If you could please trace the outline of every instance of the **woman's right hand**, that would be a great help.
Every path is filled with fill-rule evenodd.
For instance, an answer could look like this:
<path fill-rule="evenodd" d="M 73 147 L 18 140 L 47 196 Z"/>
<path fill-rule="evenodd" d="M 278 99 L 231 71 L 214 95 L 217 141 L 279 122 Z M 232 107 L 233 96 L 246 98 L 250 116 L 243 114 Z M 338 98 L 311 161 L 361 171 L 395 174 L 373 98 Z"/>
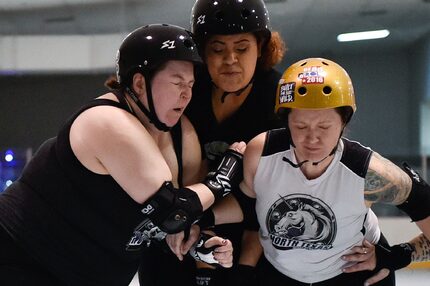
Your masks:
<path fill-rule="evenodd" d="M 186 255 L 187 254 L 191 247 L 199 238 L 200 232 L 200 228 L 199 226 L 195 224 L 191 226 L 190 231 L 188 238 L 189 239 L 186 239 L 184 231 L 174 234 L 168 234 L 166 238 L 166 241 L 169 247 L 173 253 L 177 256 L 180 261 L 182 261 L 185 254 Z"/>

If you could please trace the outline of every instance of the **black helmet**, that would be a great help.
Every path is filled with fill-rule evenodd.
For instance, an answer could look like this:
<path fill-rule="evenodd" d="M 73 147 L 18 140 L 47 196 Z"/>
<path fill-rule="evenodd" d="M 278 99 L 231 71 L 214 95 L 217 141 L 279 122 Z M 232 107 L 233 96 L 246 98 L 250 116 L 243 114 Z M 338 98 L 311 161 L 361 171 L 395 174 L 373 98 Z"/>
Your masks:
<path fill-rule="evenodd" d="M 207 36 L 216 34 L 225 35 L 253 32 L 263 32 L 265 40 L 268 41 L 271 35 L 270 28 L 269 15 L 263 0 L 197 0 L 192 9 L 191 18 L 191 31 L 195 36 L 199 44 L 203 44 L 203 42 Z"/>
<path fill-rule="evenodd" d="M 159 130 L 166 131 L 171 129 L 158 119 L 154 106 L 150 81 L 154 71 L 158 69 L 161 65 L 170 60 L 190 61 L 196 64 L 203 62 L 199 55 L 198 50 L 190 32 L 178 26 L 163 24 L 153 24 L 138 28 L 129 34 L 123 41 L 117 53 L 116 65 L 117 79 L 121 87 L 123 87 L 142 111 Z M 131 85 L 133 76 L 137 72 L 141 73 L 145 78 L 146 82 L 146 90 L 148 101 L 148 108 L 145 107 L 136 95 Z"/>
<path fill-rule="evenodd" d="M 195 43 L 189 31 L 177 26 L 165 24 L 153 24 L 138 28 L 129 34 L 123 41 L 117 53 L 116 65 L 117 77 L 119 83 L 123 86 L 127 86 L 131 81 L 133 74 L 137 71 L 142 72 L 142 74 L 147 75 L 154 70 L 167 61 L 172 60 L 179 60 L 190 61 L 194 63 L 203 63 L 200 57 Z"/>

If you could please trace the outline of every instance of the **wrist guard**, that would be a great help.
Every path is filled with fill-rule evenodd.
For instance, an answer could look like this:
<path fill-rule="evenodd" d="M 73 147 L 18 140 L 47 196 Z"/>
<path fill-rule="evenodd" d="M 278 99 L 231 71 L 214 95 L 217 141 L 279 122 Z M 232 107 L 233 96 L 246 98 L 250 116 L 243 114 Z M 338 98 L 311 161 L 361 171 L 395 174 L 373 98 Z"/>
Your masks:
<path fill-rule="evenodd" d="M 430 214 L 430 187 L 421 177 L 418 173 L 405 163 L 403 163 L 403 168 L 405 172 L 409 175 L 412 181 L 412 187 L 409 195 L 405 202 L 397 206 L 400 209 L 409 215 L 412 221 L 418 221 L 427 218 Z"/>
<path fill-rule="evenodd" d="M 201 233 L 200 236 L 199 240 L 190 248 L 189 253 L 196 261 L 201 261 L 213 266 L 218 266 L 220 265 L 217 260 L 215 260 L 213 253 L 216 247 L 218 246 L 215 246 L 208 248 L 205 247 L 204 244 L 207 240 L 214 237 L 210 235 L 205 233 Z"/>
<path fill-rule="evenodd" d="M 404 243 L 397 245 L 391 247 L 387 245 L 382 245 L 378 243 L 375 246 L 376 259 L 377 261 L 375 269 L 379 271 L 381 269 L 386 268 L 390 270 L 390 271 L 394 271 L 405 267 L 411 263 L 411 254 L 413 253 L 414 249 L 412 245 L 408 243 Z"/>
<path fill-rule="evenodd" d="M 238 185 L 242 181 L 243 177 L 242 163 L 243 159 L 243 155 L 240 153 L 230 149 L 225 152 L 223 159 L 218 167 L 214 172 L 210 172 L 203 183 L 208 187 L 215 197 L 215 202 L 229 194 L 232 190 L 232 186 Z"/>

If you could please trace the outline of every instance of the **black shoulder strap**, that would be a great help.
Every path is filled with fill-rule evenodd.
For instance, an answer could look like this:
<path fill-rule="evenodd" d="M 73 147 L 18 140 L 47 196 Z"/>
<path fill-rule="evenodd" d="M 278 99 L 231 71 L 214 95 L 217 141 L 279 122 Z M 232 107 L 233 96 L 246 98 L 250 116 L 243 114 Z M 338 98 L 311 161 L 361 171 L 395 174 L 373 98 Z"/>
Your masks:
<path fill-rule="evenodd" d="M 289 148 L 290 146 L 291 141 L 289 133 L 287 129 L 285 128 L 281 128 L 277 129 L 274 129 L 267 131 L 266 136 L 264 147 L 262 154 L 262 156 L 266 156 L 280 152 L 281 152 Z"/>
<path fill-rule="evenodd" d="M 121 89 L 116 89 L 111 91 L 116 97 L 120 103 L 123 107 L 123 108 L 128 110 L 130 113 L 134 114 L 133 110 L 131 110 L 125 98 L 124 91 Z"/>
<path fill-rule="evenodd" d="M 170 132 L 172 137 L 173 145 L 175 153 L 177 158 L 178 168 L 178 181 L 179 187 L 183 187 L 183 170 L 182 149 L 182 133 L 181 120 L 179 120 L 177 124 L 171 128 Z"/>
<path fill-rule="evenodd" d="M 372 153 L 372 149 L 365 147 L 359 143 L 354 141 L 351 141 L 345 138 L 342 138 L 342 142 L 344 143 L 344 148 L 341 160 L 342 163 L 359 176 L 363 178 L 366 176 Z"/>

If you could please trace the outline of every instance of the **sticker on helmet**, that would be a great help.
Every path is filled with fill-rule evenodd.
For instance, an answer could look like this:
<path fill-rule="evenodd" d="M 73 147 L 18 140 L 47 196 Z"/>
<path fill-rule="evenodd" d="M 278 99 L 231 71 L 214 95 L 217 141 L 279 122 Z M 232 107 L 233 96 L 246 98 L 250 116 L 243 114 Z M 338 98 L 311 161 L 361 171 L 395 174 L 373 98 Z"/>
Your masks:
<path fill-rule="evenodd" d="M 294 102 L 294 98 L 295 82 L 288 82 L 290 83 L 285 83 L 280 85 L 280 89 L 279 104 Z"/>
<path fill-rule="evenodd" d="M 163 42 L 161 48 L 159 49 L 166 49 L 164 48 L 170 49 L 174 49 L 176 48 L 175 43 L 175 41 L 173 40 L 168 40 Z"/>
<path fill-rule="evenodd" d="M 310 66 L 312 67 L 304 68 L 304 69 L 303 73 L 298 74 L 298 78 L 302 80 L 302 84 L 320 84 L 324 83 L 325 72 L 321 66 Z"/>
<path fill-rule="evenodd" d="M 204 24 L 205 22 L 205 16 L 207 15 L 200 15 L 197 20 L 197 24 Z"/>

